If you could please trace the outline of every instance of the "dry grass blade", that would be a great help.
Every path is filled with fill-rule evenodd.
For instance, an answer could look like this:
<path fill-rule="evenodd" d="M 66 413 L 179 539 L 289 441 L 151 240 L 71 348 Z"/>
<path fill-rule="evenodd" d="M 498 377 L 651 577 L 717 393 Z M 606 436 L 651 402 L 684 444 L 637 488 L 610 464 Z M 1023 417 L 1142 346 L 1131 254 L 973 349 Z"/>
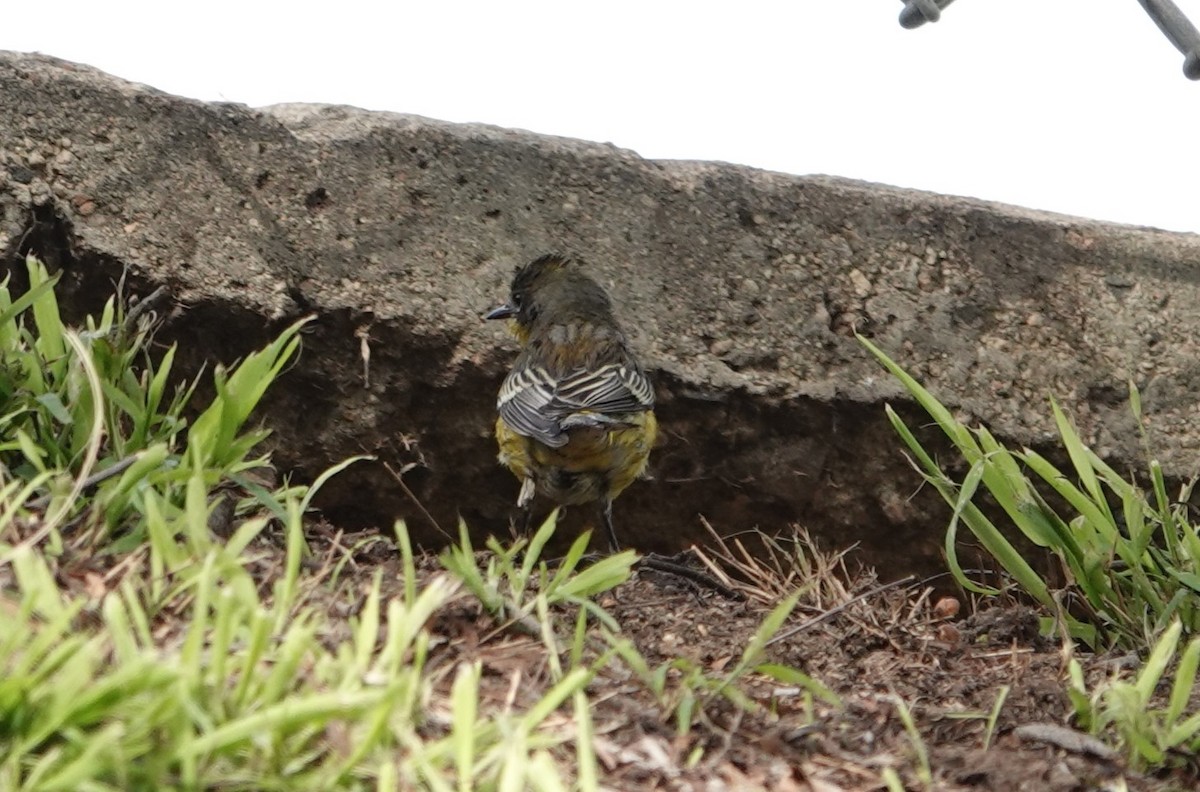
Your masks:
<path fill-rule="evenodd" d="M 433 527 L 444 537 L 450 542 L 454 541 L 453 537 L 441 527 L 439 523 L 428 510 L 403 479 L 403 473 L 410 469 L 409 466 L 398 472 L 389 464 L 385 463 L 385 467 L 389 473 L 397 482 L 401 489 Z"/>
<path fill-rule="evenodd" d="M 772 607 L 799 587 L 806 587 L 806 607 L 820 609 L 849 600 L 854 577 L 846 568 L 844 560 L 851 548 L 831 553 L 823 552 L 803 527 L 793 526 L 791 536 L 783 538 L 770 536 L 756 529 L 746 533 L 755 539 L 760 548 L 757 553 L 750 550 L 739 536 L 724 537 L 719 534 L 707 520 L 700 518 L 713 540 L 710 550 L 694 549 L 697 556 L 714 577 L 751 600 Z"/>
<path fill-rule="evenodd" d="M 833 607 L 810 619 L 778 634 L 768 642 L 768 646 L 778 643 L 837 615 L 856 603 L 866 600 L 895 588 L 901 587 L 909 584 L 916 580 L 915 576 L 910 575 L 895 581 L 878 586 L 853 597 L 845 602 Z"/>

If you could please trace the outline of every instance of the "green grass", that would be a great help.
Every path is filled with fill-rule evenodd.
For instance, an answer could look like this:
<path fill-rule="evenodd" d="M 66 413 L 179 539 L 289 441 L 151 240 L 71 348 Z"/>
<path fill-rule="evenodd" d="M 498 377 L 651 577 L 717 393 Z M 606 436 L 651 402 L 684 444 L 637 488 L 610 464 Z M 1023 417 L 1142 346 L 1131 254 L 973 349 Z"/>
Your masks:
<path fill-rule="evenodd" d="M 773 702 L 752 692 L 778 684 L 801 691 L 800 720 L 841 701 L 816 679 L 771 661 L 769 651 L 803 596 L 810 604 L 844 600 L 838 556 L 824 557 L 800 538 L 791 546 L 768 542 L 766 558 L 753 558 L 742 548 L 725 559 L 769 612 L 730 663 L 714 667 L 681 655 L 649 660 L 603 605 L 631 576 L 637 556 L 627 552 L 597 560 L 584 556 L 589 537 L 581 535 L 562 559 L 544 558 L 556 514 L 526 540 L 475 549 L 466 530 L 438 559 L 417 556 L 403 523 L 394 535 L 327 544 L 318 558 L 305 531 L 315 491 L 361 458 L 337 464 L 308 486 L 264 484 L 270 464 L 252 415 L 266 392 L 296 358 L 303 320 L 235 365 L 210 371 L 211 382 L 181 381 L 173 369 L 176 349 L 155 346 L 153 321 L 128 315 L 117 297 L 78 331 L 62 325 L 51 275 L 30 259 L 30 289 L 19 297 L 0 284 L 0 790 L 595 790 L 605 782 L 595 722 L 598 689 L 635 697 L 677 739 L 683 768 L 699 766 L 723 735 L 729 711 L 771 722 Z M 1078 725 L 1119 745 L 1133 767 L 1153 769 L 1187 762 L 1200 748 L 1200 721 L 1192 705 L 1200 656 L 1200 539 L 1153 460 L 1139 479 L 1118 475 L 1083 444 L 1064 411 L 1050 403 L 1069 467 L 1059 469 L 1031 449 L 1009 449 L 983 428 L 967 428 L 917 382 L 864 341 L 908 388 L 961 457 L 961 479 L 934 458 L 893 410 L 887 413 L 920 471 L 948 502 L 947 559 L 960 585 L 985 597 L 999 592 L 972 579 L 956 560 L 958 532 L 965 529 L 994 557 L 1013 586 L 1044 608 L 1047 633 L 1058 629 L 1083 648 L 1134 650 L 1145 658 L 1135 670 L 1089 681 L 1073 658 L 1065 681 Z M 912 748 L 915 780 L 930 789 L 934 770 L 909 706 L 894 701 Z M 533 646 L 537 660 L 498 683 L 486 649 Z M 1015 531 L 1058 562 L 1066 585 L 1055 589 L 1010 540 Z M 491 625 L 472 651 L 440 619 L 483 619 Z M 363 569 L 355 554 L 383 541 L 395 549 L 394 562 Z M 990 712 L 962 713 L 986 723 L 984 745 L 990 744 L 1008 691 L 1001 689 Z M 214 531 L 218 501 L 234 498 L 234 518 Z M 996 523 L 977 504 L 986 490 L 1004 519 Z M 902 789 L 898 771 L 884 768 L 880 784 Z M 197 404 L 196 393 L 212 391 L 212 402 Z"/>
<path fill-rule="evenodd" d="M 296 357 L 303 320 L 234 366 L 211 371 L 212 403 L 194 404 L 200 381 L 176 382 L 174 348 L 155 348 L 153 322 L 129 316 L 116 297 L 78 333 L 62 324 L 54 291 L 55 279 L 31 258 L 29 291 L 19 297 L 0 287 L 0 790 L 40 790 L 536 790 L 599 789 L 603 772 L 594 745 L 592 685 L 602 674 L 632 680 L 659 706 L 655 714 L 686 737 L 716 700 L 761 712 L 741 688 L 750 678 L 783 680 L 833 702 L 832 694 L 798 671 L 768 663 L 765 647 L 796 605 L 793 594 L 770 614 L 734 668 L 719 674 L 675 662 L 653 671 L 596 600 L 628 579 L 636 556 L 625 552 L 588 564 L 585 535 L 555 564 L 541 557 L 555 524 L 553 516 L 530 540 L 477 553 L 466 534 L 434 564 L 415 555 L 404 524 L 395 526 L 396 562 L 348 576 L 356 552 L 335 542 L 317 559 L 305 533 L 307 512 L 316 489 L 359 459 L 336 465 L 309 486 L 266 486 L 255 473 L 270 466 L 251 416 L 265 393 Z M 540 646 L 547 673 L 512 679 L 517 696 L 500 706 L 481 657 L 448 651 L 435 621 L 473 607 L 492 618 L 495 636 L 513 634 Z M 210 524 L 221 497 L 235 497 L 234 519 L 218 534 Z M 354 606 L 348 616 L 337 606 L 348 597 Z"/>
<path fill-rule="evenodd" d="M 970 578 L 957 558 L 958 533 L 964 526 L 1007 574 L 1009 583 L 1044 608 L 1046 633 L 1061 632 L 1087 649 L 1133 651 L 1143 659 L 1130 674 L 1119 673 L 1088 691 L 1079 662 L 1072 658 L 1066 686 L 1079 724 L 1094 734 L 1106 736 L 1123 747 L 1132 766 L 1147 769 L 1193 762 L 1200 748 L 1200 716 L 1192 712 L 1200 645 L 1200 530 L 1190 519 L 1187 504 L 1194 482 L 1183 487 L 1176 500 L 1170 499 L 1161 465 L 1151 457 L 1142 476 L 1122 476 L 1085 445 L 1066 413 L 1051 399 L 1050 405 L 1068 467 L 1061 470 L 1036 450 L 1007 448 L 984 427 L 968 428 L 916 380 L 867 339 L 860 341 L 904 386 L 949 440 L 966 471 L 959 480 L 926 448 L 890 405 L 886 413 L 922 475 L 951 507 L 944 548 L 950 569 L 961 587 L 986 597 L 1001 593 Z M 1017 533 L 1058 563 L 1065 584 L 1055 590 L 1009 538 Z M 977 503 L 985 490 L 1004 517 L 998 525 Z M 1141 426 L 1140 398 L 1130 385 L 1130 408 Z M 1181 652 L 1180 643 L 1186 635 L 1192 638 Z M 1169 694 L 1159 690 L 1170 677 Z"/>
<path fill-rule="evenodd" d="M 1200 637 L 1192 638 L 1180 654 L 1181 623 L 1176 620 L 1157 641 L 1143 664 L 1128 678 L 1119 675 L 1102 681 L 1089 693 L 1080 664 L 1075 659 L 1071 659 L 1069 692 L 1077 721 L 1094 734 L 1115 733 L 1131 765 L 1140 770 L 1172 765 L 1185 766 L 1200 750 L 1200 713 L 1195 712 L 1192 702 L 1200 656 Z M 1170 687 L 1165 699 L 1159 694 L 1159 686 Z"/>
<path fill-rule="evenodd" d="M 47 537 L 51 552 L 61 552 L 64 533 L 87 536 L 96 543 L 124 539 L 117 547 L 131 547 L 147 538 L 149 508 L 156 508 L 169 518 L 178 514 L 197 475 L 207 489 L 267 463 L 249 454 L 266 434 L 245 424 L 268 386 L 296 352 L 304 320 L 289 327 L 268 347 L 249 356 L 230 371 L 218 366 L 212 376 L 218 395 L 189 428 L 183 416 L 195 391 L 195 385 L 171 383 L 175 347 L 152 357 L 153 326 L 148 321 L 129 323 L 116 298 L 109 300 L 99 318 L 88 318 L 86 331 L 75 332 L 62 325 L 54 289 L 57 278 L 49 277 L 43 265 L 32 257 L 27 263 L 31 289 L 15 300 L 6 285 L 0 288 L 0 465 L 6 473 L 3 484 L 11 495 L 1 516 L 15 519 L 14 510 L 27 503 L 38 506 L 40 530 L 25 539 L 26 546 Z"/>
<path fill-rule="evenodd" d="M 960 481 L 929 453 L 890 405 L 886 413 L 925 478 L 953 508 L 944 546 L 950 569 L 961 586 L 977 594 L 992 595 L 998 591 L 969 578 L 957 559 L 958 530 L 965 526 L 1021 590 L 1064 623 L 1071 636 L 1091 647 L 1145 648 L 1177 620 L 1189 635 L 1200 630 L 1200 535 L 1187 516 L 1188 486 L 1175 502 L 1169 497 L 1161 465 L 1151 459 L 1141 480 L 1149 482 L 1149 492 L 1134 478 L 1120 475 L 1084 444 L 1065 412 L 1052 400 L 1050 406 L 1070 468 L 1060 469 L 1032 449 L 1010 449 L 998 441 L 985 427 L 969 428 L 959 421 L 933 395 L 866 339 L 859 339 L 908 390 L 948 438 L 968 470 Z M 1012 529 L 1057 560 L 1068 587 L 1057 593 L 991 518 L 976 503 L 982 489 L 992 497 Z M 1141 419 L 1136 391 L 1131 391 L 1134 414 Z M 1050 504 L 1051 494 L 1061 506 Z M 1068 598 L 1071 608 L 1059 605 Z"/>

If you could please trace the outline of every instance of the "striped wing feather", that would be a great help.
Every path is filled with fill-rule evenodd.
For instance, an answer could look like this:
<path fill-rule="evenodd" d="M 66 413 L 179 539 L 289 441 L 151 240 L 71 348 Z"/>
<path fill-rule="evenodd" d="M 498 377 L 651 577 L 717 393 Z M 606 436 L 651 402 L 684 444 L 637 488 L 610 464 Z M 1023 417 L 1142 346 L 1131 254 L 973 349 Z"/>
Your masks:
<path fill-rule="evenodd" d="M 567 442 L 566 428 L 583 425 L 600 425 L 621 415 L 651 409 L 654 403 L 653 388 L 644 373 L 634 366 L 614 363 L 592 370 L 578 369 L 557 380 L 542 367 L 520 367 L 508 375 L 501 388 L 498 400 L 499 415 L 517 433 L 537 440 L 551 447 L 560 447 Z"/>

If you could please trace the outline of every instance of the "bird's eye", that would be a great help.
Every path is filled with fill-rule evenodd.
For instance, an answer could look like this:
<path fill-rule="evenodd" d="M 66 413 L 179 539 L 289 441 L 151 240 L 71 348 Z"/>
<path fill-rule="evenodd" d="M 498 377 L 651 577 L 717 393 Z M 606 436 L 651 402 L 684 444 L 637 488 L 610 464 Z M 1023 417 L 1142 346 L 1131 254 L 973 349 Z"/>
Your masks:
<path fill-rule="evenodd" d="M 519 310 L 522 306 L 522 296 L 515 293 L 511 295 L 511 303 L 513 307 Z"/>

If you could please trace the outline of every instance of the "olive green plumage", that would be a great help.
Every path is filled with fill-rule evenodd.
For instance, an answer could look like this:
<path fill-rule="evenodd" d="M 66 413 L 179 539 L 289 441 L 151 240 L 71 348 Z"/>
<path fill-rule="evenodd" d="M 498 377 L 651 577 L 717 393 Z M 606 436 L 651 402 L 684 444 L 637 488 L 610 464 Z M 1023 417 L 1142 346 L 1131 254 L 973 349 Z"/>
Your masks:
<path fill-rule="evenodd" d="M 612 548 L 619 548 L 610 514 L 613 499 L 643 473 L 657 434 L 653 388 L 615 319 L 608 296 L 597 283 L 564 258 L 550 254 L 517 269 L 511 285 L 509 302 L 486 314 L 488 319 L 508 318 L 522 349 L 499 393 L 496 432 L 501 461 L 522 483 L 518 504 L 528 514 L 535 491 L 564 506 L 598 502 Z"/>

